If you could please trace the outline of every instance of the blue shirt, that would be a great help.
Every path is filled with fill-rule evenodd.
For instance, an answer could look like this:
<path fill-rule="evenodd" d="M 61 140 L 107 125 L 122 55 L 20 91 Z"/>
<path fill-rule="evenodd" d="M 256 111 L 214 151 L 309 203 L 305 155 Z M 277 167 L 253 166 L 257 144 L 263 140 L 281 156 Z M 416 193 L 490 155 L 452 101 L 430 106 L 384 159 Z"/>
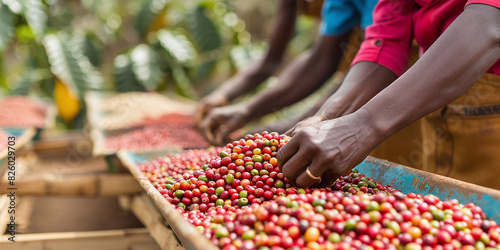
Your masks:
<path fill-rule="evenodd" d="M 379 0 L 325 0 L 322 7 L 322 20 L 320 28 L 320 33 L 327 36 L 338 35 L 342 34 L 350 30 L 356 26 L 360 26 L 364 30 L 373 23 L 372 13 Z"/>

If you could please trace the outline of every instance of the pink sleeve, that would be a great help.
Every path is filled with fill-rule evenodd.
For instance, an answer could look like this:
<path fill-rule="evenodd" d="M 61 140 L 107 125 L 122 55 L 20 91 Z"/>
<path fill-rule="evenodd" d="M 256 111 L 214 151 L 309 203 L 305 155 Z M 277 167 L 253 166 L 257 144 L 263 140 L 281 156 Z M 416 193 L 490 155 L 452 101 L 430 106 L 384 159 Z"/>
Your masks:
<path fill-rule="evenodd" d="M 500 8 L 500 0 L 469 0 L 466 5 L 473 4 L 481 4 L 490 5 L 497 8 Z"/>
<path fill-rule="evenodd" d="M 407 69 L 413 39 L 412 30 L 412 22 L 413 14 L 417 7 L 414 1 L 402 0 L 380 0 L 374 11 L 373 15 L 374 23 L 366 29 L 365 35 L 366 39 L 361 45 L 360 49 L 357 54 L 351 65 L 361 61 L 368 61 L 377 63 L 389 69 L 399 76 Z"/>

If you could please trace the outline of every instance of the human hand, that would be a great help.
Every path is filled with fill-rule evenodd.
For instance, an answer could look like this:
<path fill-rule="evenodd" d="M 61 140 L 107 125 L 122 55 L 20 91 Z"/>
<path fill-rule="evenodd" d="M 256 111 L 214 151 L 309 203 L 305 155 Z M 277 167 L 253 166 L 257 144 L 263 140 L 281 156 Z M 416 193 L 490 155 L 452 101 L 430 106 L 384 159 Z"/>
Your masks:
<path fill-rule="evenodd" d="M 196 111 L 195 115 L 195 119 L 197 124 L 201 123 L 208 113 L 213 109 L 217 107 L 226 106 L 228 103 L 228 99 L 226 95 L 220 91 L 215 91 L 202 99 L 198 102 Z"/>
<path fill-rule="evenodd" d="M 222 145 L 226 142 L 230 140 L 228 137 L 231 133 L 240 128 L 250 121 L 248 113 L 248 110 L 245 105 L 239 104 L 215 108 L 210 111 L 203 120 L 200 124 L 200 128 L 202 135 L 204 135 L 207 140 L 214 145 Z"/>
<path fill-rule="evenodd" d="M 299 132 L 301 130 L 306 127 L 311 126 L 318 123 L 328 120 L 326 117 L 317 115 L 313 115 L 315 116 L 308 117 L 299 122 L 294 126 L 292 128 L 285 132 L 285 135 L 293 136 Z"/>
<path fill-rule="evenodd" d="M 290 141 L 281 148 L 278 152 L 278 166 L 285 176 L 291 183 L 301 187 L 308 187 L 317 183 L 321 177 L 320 187 L 330 186 L 338 178 L 342 175 L 346 174 L 366 157 L 378 143 L 382 142 L 382 136 L 378 135 L 370 124 L 367 117 L 354 113 L 337 119 L 319 122 L 310 126 L 304 127 L 297 131 Z"/>

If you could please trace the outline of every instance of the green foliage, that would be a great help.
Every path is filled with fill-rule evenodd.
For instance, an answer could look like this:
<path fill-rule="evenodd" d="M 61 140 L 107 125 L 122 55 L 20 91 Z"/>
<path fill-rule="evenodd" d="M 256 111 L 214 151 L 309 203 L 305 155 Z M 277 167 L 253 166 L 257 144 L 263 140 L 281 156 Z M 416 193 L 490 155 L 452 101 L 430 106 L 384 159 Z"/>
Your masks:
<path fill-rule="evenodd" d="M 235 73 L 235 69 L 241 70 L 248 66 L 250 62 L 261 55 L 265 48 L 261 42 L 252 43 L 244 21 L 233 11 L 239 6 L 234 1 L 220 0 L 195 0 L 189 1 L 167 0 L 88 0 L 72 1 L 50 0 L 0 0 L 0 93 L 24 95 L 32 95 L 53 98 L 56 79 L 60 80 L 79 96 L 83 114 L 86 106 L 83 97 L 87 90 L 146 91 L 172 91 L 189 98 L 196 99 Z M 312 36 L 305 31 L 311 30 L 309 23 L 300 23 L 297 29 L 297 35 L 291 47 L 299 50 L 307 47 Z"/>
<path fill-rule="evenodd" d="M 133 71 L 133 65 L 130 58 L 129 54 L 124 54 L 117 56 L 114 60 L 114 76 L 116 89 L 118 92 L 139 91 L 143 91 L 147 90 L 140 84 Z"/>
<path fill-rule="evenodd" d="M 174 34 L 173 32 L 166 30 L 162 30 L 158 32 L 157 37 L 160 44 L 165 50 L 171 58 L 173 58 L 177 63 L 182 64 L 188 64 L 192 62 L 196 56 L 196 52 L 194 48 L 192 43 L 189 41 L 187 37 L 181 34 Z"/>
<path fill-rule="evenodd" d="M 88 59 L 81 52 L 75 44 L 75 43 L 70 40 L 70 36 L 64 33 L 60 33 L 45 36 L 43 43 L 47 53 L 53 74 L 63 82 L 75 93 L 82 98 L 85 91 L 91 89 L 101 89 L 103 85 L 101 75 L 93 67 Z"/>
<path fill-rule="evenodd" d="M 146 37 L 153 22 L 157 17 L 158 14 L 164 9 L 166 4 L 166 0 L 145 0 L 142 4 L 140 11 L 136 18 L 135 27 L 141 38 L 146 38 Z"/>
<path fill-rule="evenodd" d="M 85 57 L 87 57 L 91 64 L 96 67 L 96 66 L 100 66 L 102 62 L 102 47 L 97 38 L 94 34 L 86 33 L 88 34 L 79 34 L 74 36 L 74 41 Z"/>
<path fill-rule="evenodd" d="M 8 7 L 8 6 L 0 2 L 0 52 L 4 50 L 6 48 L 10 41 L 14 33 L 14 15 Z"/>
<path fill-rule="evenodd" d="M 198 48 L 201 53 L 205 53 L 220 48 L 222 44 L 221 38 L 219 33 L 214 24 L 208 17 L 205 13 L 206 9 L 201 6 L 197 6 L 188 16 L 186 21 L 189 28 L 192 36 Z"/>
<path fill-rule="evenodd" d="M 47 16 L 46 12 L 47 10 L 46 6 L 43 4 L 42 0 L 23 0 L 24 7 L 23 12 L 23 16 L 25 17 L 28 24 L 31 28 L 34 34 L 37 41 L 41 41 L 45 33 L 46 28 Z"/>
<path fill-rule="evenodd" d="M 198 79 L 203 79 L 208 75 L 215 65 L 214 61 L 215 59 L 213 54 L 221 52 L 215 50 L 219 49 L 222 45 L 221 37 L 213 22 L 210 20 L 206 14 L 206 9 L 201 6 L 197 6 L 188 16 L 186 21 L 192 36 L 196 44 L 199 51 L 204 62 L 199 66 L 196 77 Z"/>
<path fill-rule="evenodd" d="M 158 54 L 144 43 L 135 47 L 130 53 L 130 58 L 132 62 L 132 70 L 136 78 L 143 87 L 148 90 L 156 90 L 158 86 L 163 80 L 164 77 L 159 62 Z"/>

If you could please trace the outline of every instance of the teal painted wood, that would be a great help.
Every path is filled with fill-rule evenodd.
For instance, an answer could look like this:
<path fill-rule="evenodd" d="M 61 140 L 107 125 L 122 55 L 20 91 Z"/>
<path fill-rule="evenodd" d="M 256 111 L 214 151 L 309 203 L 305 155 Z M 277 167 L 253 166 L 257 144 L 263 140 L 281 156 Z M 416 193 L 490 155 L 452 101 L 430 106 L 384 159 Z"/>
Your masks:
<path fill-rule="evenodd" d="M 25 129 L 19 129 L 3 128 L 4 131 L 12 135 L 16 136 L 20 136 L 27 130 Z M 6 161 L 7 163 L 7 154 L 0 156 L 0 172 L 3 172 L 3 166 L 4 168 Z M 1 142 L 4 143 L 8 143 L 6 142 Z"/>
<path fill-rule="evenodd" d="M 476 204 L 481 207 L 488 217 L 500 223 L 500 191 L 472 184 L 446 177 L 400 165 L 386 161 L 381 160 L 371 157 L 369 157 L 355 168 L 360 172 L 377 180 L 384 185 L 391 185 L 405 193 L 433 194 L 443 200 L 457 199 L 460 203 L 465 204 L 471 202 Z"/>
<path fill-rule="evenodd" d="M 139 153 L 127 151 L 124 153 L 128 154 L 131 159 L 133 159 L 134 163 L 142 163 L 148 161 L 152 161 L 160 157 L 166 156 L 169 153 L 179 153 L 179 150 L 175 149 L 170 149 L 172 150 L 164 150 L 145 152 Z"/>
<path fill-rule="evenodd" d="M 3 130 L 10 134 L 17 136 L 19 136 L 23 134 L 26 130 L 25 128 L 4 128 Z"/>

